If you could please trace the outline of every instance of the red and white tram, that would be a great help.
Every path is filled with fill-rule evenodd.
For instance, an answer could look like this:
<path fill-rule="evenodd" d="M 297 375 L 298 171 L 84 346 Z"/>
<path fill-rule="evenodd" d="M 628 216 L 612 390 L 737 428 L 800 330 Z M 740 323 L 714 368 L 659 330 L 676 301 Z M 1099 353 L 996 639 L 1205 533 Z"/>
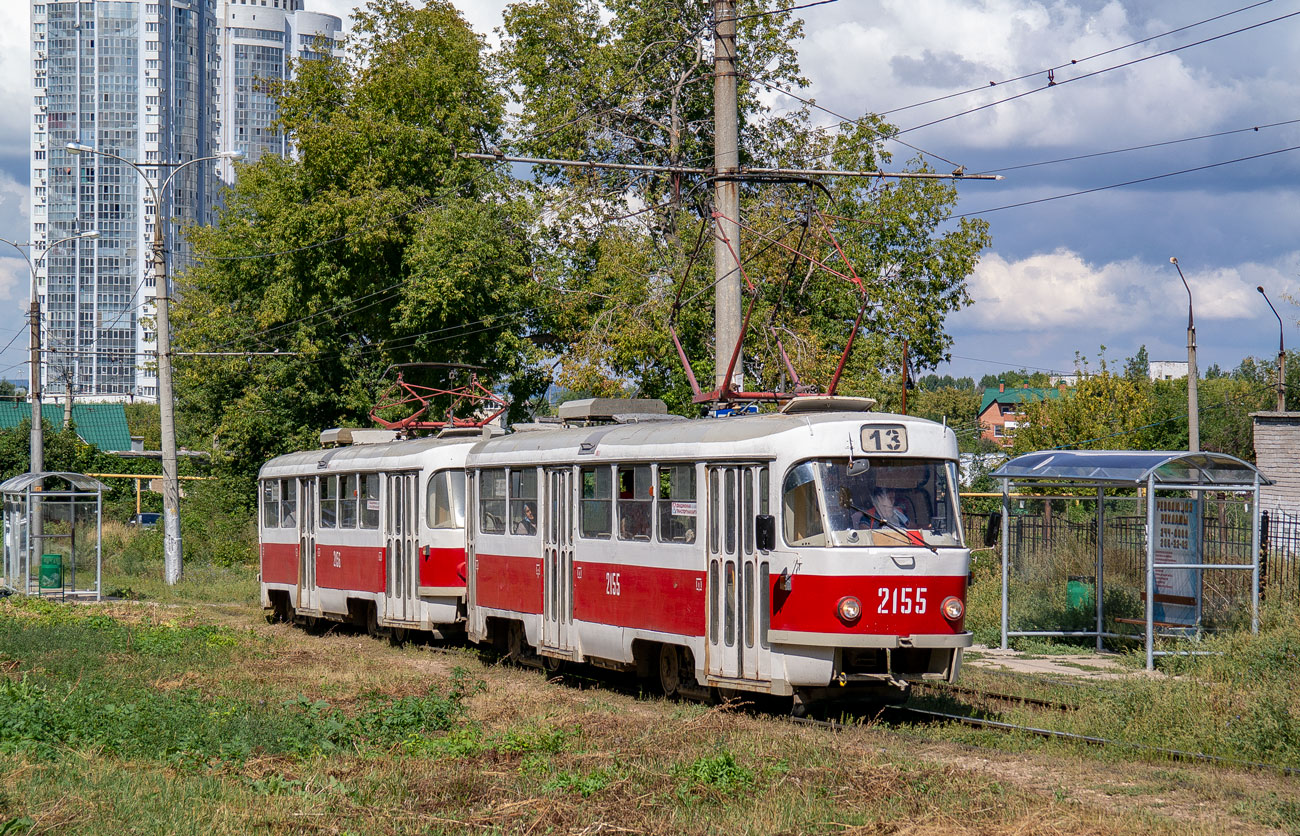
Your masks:
<path fill-rule="evenodd" d="M 366 626 L 372 633 L 415 630 L 438 632 L 463 623 L 466 582 L 464 462 L 470 449 L 481 437 L 481 432 L 452 432 L 443 437 L 383 443 L 359 443 L 366 433 L 392 438 L 392 432 L 331 430 L 332 439 L 353 445 L 284 455 L 266 463 L 259 472 L 262 605 L 281 619 L 349 621 Z"/>
<path fill-rule="evenodd" d="M 955 435 L 943 425 L 904 416 L 842 411 L 849 398 L 805 398 L 778 414 L 710 420 L 645 420 L 560 430 L 518 432 L 480 443 L 469 454 L 469 638 L 504 643 L 511 653 L 632 668 L 657 679 L 664 691 L 745 690 L 795 696 L 806 703 L 925 678 L 956 678 L 962 649 L 972 642 L 962 623 L 970 554 L 962 543 L 957 498 Z"/>
<path fill-rule="evenodd" d="M 955 678 L 971 635 L 963 626 L 969 552 L 963 544 L 957 497 L 957 443 L 950 429 L 924 419 L 868 412 L 855 399 L 810 397 L 794 400 L 780 413 L 711 420 L 673 419 L 658 402 L 590 401 L 562 405 L 569 426 L 535 425 L 491 438 L 397 442 L 283 456 L 263 467 L 263 604 L 278 614 L 351 620 L 371 626 L 443 631 L 463 625 L 472 641 L 492 642 L 521 661 L 588 663 L 637 672 L 670 693 L 701 695 L 713 688 L 791 695 L 804 704 L 873 693 L 903 695 L 910 680 Z"/>

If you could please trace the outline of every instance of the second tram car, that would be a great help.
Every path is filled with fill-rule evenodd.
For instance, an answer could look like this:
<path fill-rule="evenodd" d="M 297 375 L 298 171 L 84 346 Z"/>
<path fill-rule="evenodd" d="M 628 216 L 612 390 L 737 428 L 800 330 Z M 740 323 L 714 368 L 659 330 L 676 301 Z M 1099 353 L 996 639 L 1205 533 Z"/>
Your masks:
<path fill-rule="evenodd" d="M 377 634 L 415 630 L 442 632 L 465 621 L 464 461 L 481 434 L 478 430 L 443 437 L 348 446 L 288 454 L 267 462 L 259 472 L 262 605 L 284 621 L 352 621 Z"/>

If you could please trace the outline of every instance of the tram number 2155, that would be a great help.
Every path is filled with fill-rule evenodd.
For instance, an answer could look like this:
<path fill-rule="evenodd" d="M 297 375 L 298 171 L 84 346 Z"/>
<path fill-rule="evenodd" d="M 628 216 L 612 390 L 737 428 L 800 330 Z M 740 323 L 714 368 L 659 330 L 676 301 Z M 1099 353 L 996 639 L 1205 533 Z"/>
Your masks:
<path fill-rule="evenodd" d="M 606 583 L 606 594 L 610 596 L 621 596 L 620 573 L 605 573 Z"/>
<path fill-rule="evenodd" d="M 926 595 L 927 587 L 879 587 L 877 593 L 879 602 L 877 610 L 878 614 L 925 614 L 927 607 Z"/>

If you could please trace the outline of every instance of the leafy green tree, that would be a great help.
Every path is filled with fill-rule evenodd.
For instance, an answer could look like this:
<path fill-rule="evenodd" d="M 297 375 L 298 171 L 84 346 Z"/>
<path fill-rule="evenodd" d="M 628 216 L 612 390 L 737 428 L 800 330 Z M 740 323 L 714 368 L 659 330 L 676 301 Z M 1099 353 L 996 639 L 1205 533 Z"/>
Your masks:
<path fill-rule="evenodd" d="M 824 194 L 801 184 L 746 184 L 742 189 L 742 251 L 755 309 L 745 348 L 746 379 L 760 388 L 790 388 L 775 341 L 779 338 L 804 382 L 828 384 L 863 300 L 865 321 L 842 382 L 842 392 L 882 396 L 901 370 L 901 339 L 909 338 L 917 368 L 932 367 L 944 357 L 949 341 L 942 328 L 945 316 L 969 302 L 964 282 L 988 240 L 986 223 L 967 219 L 949 225 L 957 191 L 947 183 L 913 180 L 889 182 L 830 177 Z M 665 325 L 674 318 L 686 351 L 706 389 L 712 384 L 712 241 L 708 184 L 669 173 L 598 172 L 541 166 L 535 174 L 551 209 L 543 218 L 537 274 L 558 293 L 557 329 L 569 347 L 560 381 L 571 390 L 613 393 L 631 387 L 685 408 L 689 394 Z M 518 104 L 523 135 L 515 146 L 529 154 L 606 161 L 707 166 L 713 157 L 710 4 L 687 0 L 650 4 L 619 0 L 523 0 L 506 9 L 500 65 Z M 814 129 L 806 111 L 775 117 L 760 102 L 764 86 L 801 87 L 795 44 L 803 28 L 794 15 L 744 0 L 739 5 L 738 58 L 742 164 L 877 169 L 891 160 L 881 146 L 894 128 L 873 117 L 829 133 Z M 802 249 L 829 263 L 842 254 L 864 280 L 861 297 L 855 285 L 792 256 L 788 248 Z M 831 215 L 829 228 L 810 208 Z"/>
<path fill-rule="evenodd" d="M 1136 380 L 1150 377 L 1150 368 L 1147 350 L 1144 343 L 1133 357 L 1128 358 L 1125 363 L 1124 374 L 1128 378 Z"/>
<path fill-rule="evenodd" d="M 1047 449 L 1129 449 L 1141 440 L 1139 433 L 1149 421 L 1149 381 L 1114 374 L 1104 364 L 1099 372 L 1082 374 L 1071 395 L 1031 402 L 1026 407 L 1026 418 L 1016 430 L 1012 451 L 1018 454 Z"/>
<path fill-rule="evenodd" d="M 448 0 L 432 0 L 418 7 L 402 0 L 374 0 L 359 12 L 344 56 L 298 62 L 293 77 L 274 88 L 283 129 L 300 151 L 291 161 L 270 156 L 241 168 L 216 226 L 192 231 L 198 266 L 184 274 L 174 320 L 180 349 L 282 352 L 280 357 L 188 358 L 177 365 L 177 386 L 184 431 L 212 448 L 217 465 L 250 476 L 269 455 L 313 444 L 320 428 L 365 422 L 385 369 L 396 362 L 431 361 L 476 364 L 519 405 L 545 388 L 547 372 L 536 365 L 547 328 L 538 317 L 540 291 L 529 275 L 527 207 L 511 197 L 506 180 L 475 162 L 455 158 L 455 149 L 480 149 L 500 139 L 505 103 L 486 71 L 483 44 Z"/>
<path fill-rule="evenodd" d="M 988 388 L 997 388 L 1001 383 L 1008 389 L 1026 386 L 1033 388 L 1046 388 L 1052 385 L 1051 376 L 1044 372 L 1038 371 L 1032 372 L 1026 369 L 1010 370 L 996 374 L 987 374 L 980 378 L 978 389 L 981 391 Z"/>

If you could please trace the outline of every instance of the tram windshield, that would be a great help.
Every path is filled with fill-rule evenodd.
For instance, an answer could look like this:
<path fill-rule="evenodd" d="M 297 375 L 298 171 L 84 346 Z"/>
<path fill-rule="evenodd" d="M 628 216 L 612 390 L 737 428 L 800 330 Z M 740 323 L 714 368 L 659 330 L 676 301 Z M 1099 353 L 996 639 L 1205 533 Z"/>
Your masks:
<path fill-rule="evenodd" d="M 949 461 L 895 458 L 883 459 L 837 458 L 804 461 L 787 472 L 783 488 L 783 531 L 787 545 L 849 547 L 882 546 L 961 547 L 956 487 L 956 465 Z"/>

